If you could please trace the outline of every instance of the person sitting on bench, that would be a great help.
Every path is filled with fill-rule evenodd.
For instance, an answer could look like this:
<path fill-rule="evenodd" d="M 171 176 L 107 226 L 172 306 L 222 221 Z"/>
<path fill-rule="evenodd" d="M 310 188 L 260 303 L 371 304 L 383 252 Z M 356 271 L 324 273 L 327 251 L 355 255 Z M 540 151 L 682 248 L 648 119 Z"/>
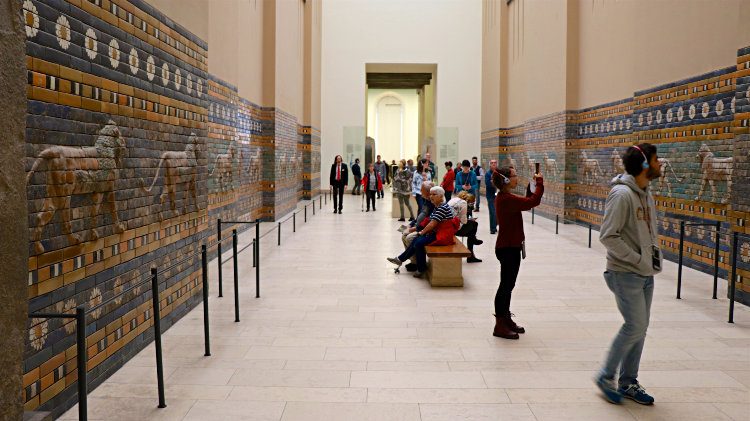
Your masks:
<path fill-rule="evenodd" d="M 467 263 L 471 263 L 482 262 L 482 260 L 475 257 L 473 249 L 474 245 L 480 245 L 484 242 L 476 238 L 478 227 L 478 223 L 473 219 L 468 216 L 468 210 L 469 204 L 475 200 L 472 194 L 466 191 L 461 191 L 457 196 L 448 201 L 448 205 L 454 210 L 454 216 L 458 218 L 461 224 L 460 228 L 454 235 L 467 238 L 467 247 L 471 254 L 467 259 Z"/>
<path fill-rule="evenodd" d="M 430 202 L 436 207 L 429 218 L 423 221 L 424 228 L 418 234 L 405 251 L 400 256 L 387 258 L 388 261 L 400 267 L 403 263 L 412 256 L 416 256 L 417 264 L 417 270 L 413 276 L 419 278 L 421 278 L 427 270 L 426 251 L 424 246 L 431 245 L 452 245 L 454 242 L 454 236 L 459 224 L 458 218 L 455 218 L 452 210 L 445 200 L 445 190 L 441 187 L 431 187 L 429 196 Z"/>

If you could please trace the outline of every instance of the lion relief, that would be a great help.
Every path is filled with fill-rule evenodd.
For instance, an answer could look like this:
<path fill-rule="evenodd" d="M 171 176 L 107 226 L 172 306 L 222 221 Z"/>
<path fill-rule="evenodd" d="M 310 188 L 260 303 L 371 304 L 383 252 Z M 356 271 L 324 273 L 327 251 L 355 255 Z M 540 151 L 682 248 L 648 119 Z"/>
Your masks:
<path fill-rule="evenodd" d="M 164 178 L 164 187 L 159 199 L 161 208 L 168 199 L 170 200 L 171 210 L 175 215 L 179 215 L 180 211 L 176 209 L 176 188 L 178 184 L 182 185 L 185 192 L 183 211 L 186 215 L 188 211 L 189 197 L 192 196 L 194 204 L 197 206 L 197 193 L 196 189 L 197 173 L 197 158 L 196 154 L 199 148 L 199 139 L 195 133 L 191 133 L 184 151 L 171 151 L 163 152 L 160 158 L 152 183 L 147 188 L 145 182 L 141 179 L 141 188 L 147 192 L 151 192 L 159 178 L 163 168 Z M 163 209 L 160 209 L 159 216 L 160 220 L 164 220 Z"/>
<path fill-rule="evenodd" d="M 101 129 L 93 147 L 53 146 L 43 150 L 34 162 L 27 176 L 27 185 L 31 182 L 33 174 L 41 165 L 46 164 L 46 195 L 40 213 L 35 217 L 36 223 L 32 235 L 35 252 L 41 254 L 46 250 L 40 240 L 45 226 L 51 221 L 58 210 L 62 212 L 62 229 L 70 244 L 79 244 L 82 240 L 79 235 L 72 233 L 72 220 L 71 198 L 75 195 L 91 194 L 93 205 L 89 213 L 89 218 L 96 218 L 103 203 L 108 210 L 117 233 L 124 232 L 125 226 L 119 221 L 117 205 L 115 198 L 115 184 L 122 166 L 122 159 L 126 152 L 126 144 L 115 122 L 110 119 L 107 124 Z M 100 237 L 92 222 L 89 229 L 89 236 L 92 241 Z"/>

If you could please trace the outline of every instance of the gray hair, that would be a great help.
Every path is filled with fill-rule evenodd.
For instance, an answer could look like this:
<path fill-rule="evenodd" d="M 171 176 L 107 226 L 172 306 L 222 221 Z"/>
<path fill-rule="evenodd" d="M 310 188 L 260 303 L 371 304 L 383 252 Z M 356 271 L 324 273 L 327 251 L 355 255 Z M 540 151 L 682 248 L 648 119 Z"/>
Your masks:
<path fill-rule="evenodd" d="M 434 183 L 431 181 L 425 181 L 422 183 L 422 187 L 428 189 L 428 190 L 434 187 Z"/>
<path fill-rule="evenodd" d="M 443 197 L 445 196 L 445 191 L 442 187 L 438 186 L 436 186 L 431 188 L 430 189 L 430 194 L 436 194 Z"/>

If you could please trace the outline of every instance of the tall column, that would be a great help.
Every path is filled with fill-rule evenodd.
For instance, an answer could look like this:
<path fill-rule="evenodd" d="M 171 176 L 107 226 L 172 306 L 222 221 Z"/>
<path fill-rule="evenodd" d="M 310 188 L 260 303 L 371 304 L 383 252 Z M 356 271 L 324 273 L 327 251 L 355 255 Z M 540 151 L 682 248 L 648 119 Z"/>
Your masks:
<path fill-rule="evenodd" d="M 21 419 L 23 410 L 21 395 L 22 387 L 22 362 L 28 309 L 26 280 L 28 263 L 28 241 L 26 189 L 23 152 L 25 127 L 26 97 L 24 26 L 20 18 L 21 0 L 0 0 L 0 88 L 4 98 L 0 103 L 0 131 L 3 135 L 3 146 L 0 150 L 0 243 L 0 259 L 3 263 L 3 274 L 0 278 L 0 335 L 4 346 L 0 354 L 0 407 L 5 419 Z"/>

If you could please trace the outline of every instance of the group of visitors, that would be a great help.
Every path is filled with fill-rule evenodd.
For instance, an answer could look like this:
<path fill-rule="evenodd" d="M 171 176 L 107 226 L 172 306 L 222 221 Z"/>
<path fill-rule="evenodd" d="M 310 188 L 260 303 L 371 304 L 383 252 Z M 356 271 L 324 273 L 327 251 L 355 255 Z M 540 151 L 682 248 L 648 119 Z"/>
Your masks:
<path fill-rule="evenodd" d="M 417 198 L 418 215 L 415 219 L 409 202 L 400 199 L 402 222 L 404 204 L 410 211 L 410 225 L 400 227 L 405 251 L 386 260 L 398 266 L 410 260 L 405 268 L 421 278 L 427 269 L 425 246 L 454 244 L 454 236 L 467 236 L 472 261 L 481 261 L 473 255 L 473 246 L 483 243 L 476 238 L 477 224 L 471 216 L 471 211 L 479 211 L 479 184 L 484 180 L 491 234 L 496 234 L 495 255 L 500 264 L 500 282 L 494 299 L 495 321 L 493 336 L 508 339 L 519 339 L 526 329 L 514 322 L 510 309 L 512 293 L 515 287 L 522 259 L 526 258 L 526 243 L 522 213 L 540 205 L 544 192 L 544 179 L 537 168 L 523 196 L 512 193 L 519 183 L 516 169 L 509 166 L 498 168 L 496 160 L 491 160 L 487 171 L 482 170 L 475 156 L 471 163 L 465 159 L 455 170 L 451 161 L 445 163 L 446 172 L 439 186 L 435 186 L 436 174 L 429 160 L 420 160 L 414 172 L 403 159 L 393 175 L 394 193 L 406 196 L 406 191 Z M 644 143 L 629 147 L 622 158 L 625 172 L 615 177 L 606 201 L 599 239 L 607 250 L 605 280 L 614 297 L 624 323 L 614 339 L 595 383 L 606 399 L 613 403 L 620 403 L 624 397 L 647 406 L 655 401 L 639 383 L 637 377 L 649 322 L 655 275 L 661 271 L 662 255 L 659 247 L 655 202 L 648 188 L 650 182 L 662 175 L 655 145 Z M 374 191 L 382 188 L 380 181 L 374 184 L 368 181 L 367 188 Z M 340 173 L 333 165 L 331 178 Z M 371 173 L 379 180 L 379 176 L 371 165 Z"/>

